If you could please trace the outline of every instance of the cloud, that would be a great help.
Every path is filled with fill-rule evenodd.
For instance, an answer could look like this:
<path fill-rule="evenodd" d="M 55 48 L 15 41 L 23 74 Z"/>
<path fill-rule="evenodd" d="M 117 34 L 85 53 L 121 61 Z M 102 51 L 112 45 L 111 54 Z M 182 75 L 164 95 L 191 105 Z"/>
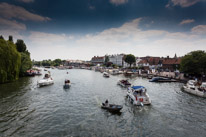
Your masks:
<path fill-rule="evenodd" d="M 25 21 L 47 21 L 51 20 L 50 18 L 41 16 L 36 14 L 34 14 L 28 11 L 21 7 L 13 5 L 11 5 L 7 3 L 0 3 L 0 17 L 2 17 L 8 19 L 19 19 Z"/>
<path fill-rule="evenodd" d="M 176 6 L 180 6 L 184 8 L 187 7 L 189 7 L 201 1 L 206 1 L 204 0 L 170 0 L 168 4 L 167 3 L 166 7 Z"/>
<path fill-rule="evenodd" d="M 202 39 L 201 35 L 192 33 L 176 32 L 170 32 L 163 30 L 142 30 L 139 26 L 140 21 L 141 23 L 142 18 L 138 18 L 128 22 L 124 23 L 123 25 L 117 28 L 111 28 L 103 31 L 97 34 L 88 34 L 81 38 L 76 41 L 76 44 L 81 46 L 84 52 L 89 52 L 94 55 L 99 55 L 121 53 L 131 53 L 137 56 L 147 56 L 145 55 L 160 56 L 173 55 L 176 53 L 179 55 L 183 55 L 193 50 L 206 50 L 204 43 L 201 43 Z M 84 46 L 86 42 L 87 48 L 86 50 Z"/>
<path fill-rule="evenodd" d="M 35 1 L 33 0 L 15 0 L 17 1 L 27 3 L 31 3 Z"/>
<path fill-rule="evenodd" d="M 77 56 L 77 50 L 76 52 L 72 49 L 69 47 L 73 46 L 73 42 L 74 36 L 72 36 L 64 34 L 59 34 L 47 33 L 35 31 L 31 31 L 29 35 L 26 39 L 26 41 L 29 51 L 31 51 L 31 57 L 37 60 L 49 59 L 62 58 L 66 59 L 70 57 L 72 55 L 73 57 Z"/>
<path fill-rule="evenodd" d="M 117 6 L 123 4 L 127 3 L 129 1 L 127 0 L 109 0 L 110 2 L 111 3 Z"/>
<path fill-rule="evenodd" d="M 192 33 L 202 35 L 206 35 L 206 25 L 199 25 L 194 27 L 191 29 L 191 31 Z"/>
<path fill-rule="evenodd" d="M 21 23 L 16 22 L 18 21 L 13 20 L 9 20 L 1 18 L 0 19 L 0 30 L 26 30 L 26 25 Z"/>
<path fill-rule="evenodd" d="M 186 19 L 188 20 L 183 20 L 178 24 L 182 25 L 192 23 L 196 21 L 193 19 Z"/>
<path fill-rule="evenodd" d="M 143 30 L 139 25 L 143 18 L 139 18 L 126 22 L 119 27 L 111 28 L 98 33 L 91 34 L 91 33 L 81 36 L 70 36 L 63 34 L 57 34 L 38 32 L 33 31 L 26 40 L 29 46 L 29 50 L 33 59 L 37 60 L 61 58 L 62 59 L 75 59 L 90 60 L 92 56 L 96 55 L 101 56 L 107 54 L 130 53 L 136 56 L 144 56 L 148 55 L 155 56 L 165 56 L 169 55 L 173 57 L 176 52 L 178 56 L 182 56 L 193 50 L 206 50 L 205 44 L 206 40 L 198 30 L 202 30 L 205 26 L 203 25 L 197 26 L 192 29 L 191 32 L 169 32 L 165 30 Z"/>

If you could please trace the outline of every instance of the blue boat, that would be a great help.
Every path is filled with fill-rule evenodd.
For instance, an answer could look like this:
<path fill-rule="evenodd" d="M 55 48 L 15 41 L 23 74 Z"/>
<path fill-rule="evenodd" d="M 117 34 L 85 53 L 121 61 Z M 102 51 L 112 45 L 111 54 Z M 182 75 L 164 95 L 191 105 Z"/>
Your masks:
<path fill-rule="evenodd" d="M 174 79 L 161 77 L 155 77 L 150 80 L 148 81 L 151 82 L 178 82 Z"/>

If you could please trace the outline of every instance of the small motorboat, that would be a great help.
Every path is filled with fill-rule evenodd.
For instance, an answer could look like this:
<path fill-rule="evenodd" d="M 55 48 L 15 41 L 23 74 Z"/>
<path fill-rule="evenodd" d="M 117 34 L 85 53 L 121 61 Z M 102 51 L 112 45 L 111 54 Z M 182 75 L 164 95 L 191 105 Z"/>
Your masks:
<path fill-rule="evenodd" d="M 130 84 L 128 80 L 126 80 L 122 79 L 124 80 L 120 80 L 116 83 L 119 85 L 123 87 L 127 87 L 131 86 L 131 82 Z"/>
<path fill-rule="evenodd" d="M 197 86 L 197 82 L 194 80 L 189 80 L 185 86 L 183 86 L 184 91 L 194 95 L 202 97 L 206 97 L 206 83 L 204 82 L 199 86 Z"/>
<path fill-rule="evenodd" d="M 169 78 L 159 77 L 155 77 L 150 80 L 148 81 L 151 82 L 177 82 L 177 80 Z"/>
<path fill-rule="evenodd" d="M 70 88 L 71 85 L 70 80 L 65 80 L 65 83 L 63 87 L 65 88 L 63 89 L 67 89 Z"/>
<path fill-rule="evenodd" d="M 35 72 L 35 75 L 39 75 L 37 76 L 41 75 L 42 75 L 42 74 L 39 70 Z"/>
<path fill-rule="evenodd" d="M 121 105 L 109 104 L 107 105 L 104 103 L 103 102 L 101 108 L 104 109 L 105 109 L 111 112 L 118 112 L 124 107 Z"/>
<path fill-rule="evenodd" d="M 133 72 L 127 71 L 123 74 L 126 76 L 132 76 Z"/>
<path fill-rule="evenodd" d="M 110 77 L 109 73 L 105 72 L 103 72 L 103 77 L 109 78 Z"/>
<path fill-rule="evenodd" d="M 38 84 L 37 85 L 40 87 L 50 85 L 54 83 L 53 79 L 52 79 L 50 74 L 45 74 L 44 78 L 36 83 Z"/>
<path fill-rule="evenodd" d="M 151 101 L 148 94 L 147 95 L 147 91 L 145 87 L 141 86 L 134 86 L 129 88 L 128 89 L 127 94 L 127 98 L 130 100 L 133 105 L 139 105 L 143 106 L 146 105 L 150 105 L 151 103 Z"/>

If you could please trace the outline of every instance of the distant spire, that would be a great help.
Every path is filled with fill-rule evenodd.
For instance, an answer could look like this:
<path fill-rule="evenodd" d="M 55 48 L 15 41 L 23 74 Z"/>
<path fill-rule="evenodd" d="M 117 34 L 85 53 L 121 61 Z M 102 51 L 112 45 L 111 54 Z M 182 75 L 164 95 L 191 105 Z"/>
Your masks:
<path fill-rule="evenodd" d="M 176 52 L 174 58 L 177 58 Z"/>

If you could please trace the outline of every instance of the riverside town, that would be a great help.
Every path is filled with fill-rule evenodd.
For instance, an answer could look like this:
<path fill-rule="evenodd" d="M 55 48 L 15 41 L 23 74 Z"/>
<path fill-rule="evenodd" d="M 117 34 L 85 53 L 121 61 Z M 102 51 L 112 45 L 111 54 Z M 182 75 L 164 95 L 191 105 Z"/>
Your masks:
<path fill-rule="evenodd" d="M 86 0 L 82 1 L 70 0 L 8 0 L 0 0 L 0 137 L 166 137 L 206 137 L 206 131 L 206 15 L 206 0 Z"/>

